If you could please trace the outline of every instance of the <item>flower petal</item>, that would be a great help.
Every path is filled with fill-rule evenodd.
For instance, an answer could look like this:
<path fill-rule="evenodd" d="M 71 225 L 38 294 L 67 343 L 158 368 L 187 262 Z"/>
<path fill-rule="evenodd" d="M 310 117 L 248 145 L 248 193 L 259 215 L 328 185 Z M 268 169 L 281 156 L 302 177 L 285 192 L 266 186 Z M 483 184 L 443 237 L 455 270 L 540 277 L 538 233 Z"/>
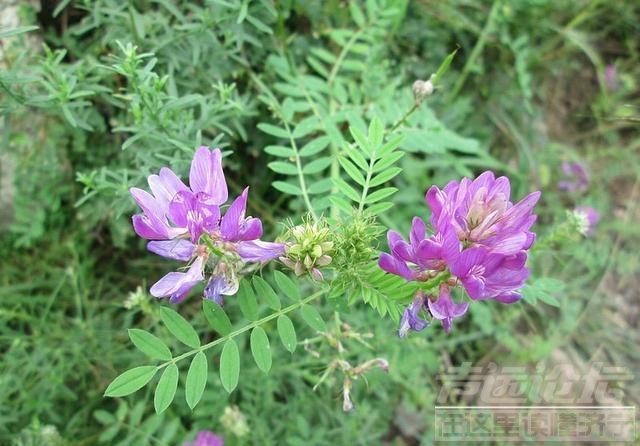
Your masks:
<path fill-rule="evenodd" d="M 147 249 L 152 252 L 166 258 L 184 261 L 189 261 L 194 254 L 196 246 L 188 240 L 184 239 L 177 239 L 173 240 L 151 241 L 147 244 Z"/>
<path fill-rule="evenodd" d="M 130 188 L 130 192 L 136 202 L 144 212 L 144 222 L 139 221 L 143 219 L 134 220 L 134 230 L 137 224 L 141 232 L 136 231 L 142 238 L 148 238 L 142 234 L 151 232 L 155 233 L 154 239 L 171 239 L 176 232 L 172 230 L 167 221 L 166 215 L 166 211 L 150 193 L 138 188 Z"/>
<path fill-rule="evenodd" d="M 177 226 L 186 228 L 189 222 L 188 215 L 193 210 L 195 198 L 194 194 L 190 190 L 185 190 L 177 193 L 173 198 L 169 205 L 169 217 Z"/>
<path fill-rule="evenodd" d="M 429 325 L 429 322 L 419 317 L 420 312 L 424 307 L 424 303 L 425 297 L 423 293 L 419 292 L 409 306 L 405 310 L 401 319 L 400 325 L 398 330 L 398 334 L 401 338 L 407 335 L 409 330 L 417 331 L 421 331 Z"/>
<path fill-rule="evenodd" d="M 236 247 L 238 255 L 246 262 L 261 262 L 271 260 L 284 254 L 285 248 L 284 244 L 267 242 L 259 240 L 252 240 L 250 241 L 242 241 L 237 243 Z"/>
<path fill-rule="evenodd" d="M 132 217 L 133 230 L 141 237 L 148 240 L 165 240 L 170 238 L 165 227 L 156 223 L 158 222 L 153 222 L 145 215 L 141 214 L 137 214 Z"/>
<path fill-rule="evenodd" d="M 388 272 L 402 277 L 409 281 L 413 280 L 415 277 L 415 272 L 413 271 L 403 262 L 386 253 L 381 253 L 379 259 L 378 264 L 380 268 Z"/>
<path fill-rule="evenodd" d="M 426 227 L 425 223 L 422 219 L 418 217 L 414 217 L 412 221 L 412 225 L 410 233 L 410 241 L 411 245 L 414 249 L 418 246 L 420 242 L 426 238 Z"/>
<path fill-rule="evenodd" d="M 153 296 L 159 298 L 169 296 L 171 303 L 177 303 L 182 301 L 191 288 L 204 279 L 202 274 L 203 264 L 203 258 L 197 257 L 186 273 L 180 272 L 171 272 L 167 274 L 151 287 L 150 292 Z"/>
<path fill-rule="evenodd" d="M 519 293 L 515 292 L 510 292 L 512 293 L 507 293 L 501 294 L 495 297 L 494 299 L 498 301 L 503 303 L 508 304 L 516 302 L 522 298 L 522 297 Z"/>
<path fill-rule="evenodd" d="M 257 239 L 261 237 L 263 232 L 261 220 L 257 218 L 250 217 L 240 222 L 240 226 L 238 236 L 239 240 L 248 241 Z"/>
<path fill-rule="evenodd" d="M 223 305 L 224 303 L 223 295 L 233 295 L 239 290 L 239 282 L 236 276 L 232 274 L 222 274 L 220 273 L 211 277 L 204 290 L 204 298 L 215 301 L 219 305 Z"/>
<path fill-rule="evenodd" d="M 428 299 L 427 302 L 429 310 L 433 317 L 442 321 L 443 327 L 447 333 L 450 332 L 453 319 L 463 316 L 467 311 L 470 303 L 466 302 L 458 304 L 452 301 L 449 289 L 445 286 L 441 286 L 440 290 L 440 294 L 435 301 Z"/>
<path fill-rule="evenodd" d="M 220 228 L 223 239 L 230 241 L 238 241 L 240 232 L 240 224 L 245 215 L 248 191 L 248 187 L 245 188 L 240 196 L 236 198 L 226 212 L 222 219 Z"/>
<path fill-rule="evenodd" d="M 228 198 L 228 191 L 226 182 L 222 168 L 221 155 L 220 149 L 213 149 L 211 152 L 206 146 L 201 146 L 195 153 L 191 166 L 189 179 L 191 189 L 195 192 L 204 192 L 211 196 L 218 206 L 226 202 Z"/>
<path fill-rule="evenodd" d="M 177 193 L 188 189 L 170 168 L 163 167 L 160 171 L 159 175 L 152 175 L 148 177 L 148 183 L 153 194 L 156 198 L 162 208 L 168 213 L 169 204 Z"/>

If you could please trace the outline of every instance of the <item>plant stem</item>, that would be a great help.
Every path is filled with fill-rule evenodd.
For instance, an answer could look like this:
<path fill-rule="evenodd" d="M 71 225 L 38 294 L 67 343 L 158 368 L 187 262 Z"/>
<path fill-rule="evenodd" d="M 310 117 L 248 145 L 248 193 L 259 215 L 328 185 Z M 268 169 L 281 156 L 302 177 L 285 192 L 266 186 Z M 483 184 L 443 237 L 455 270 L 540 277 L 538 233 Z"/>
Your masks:
<path fill-rule="evenodd" d="M 251 323 L 224 336 L 190 351 L 184 353 L 171 359 L 171 360 L 157 366 L 157 370 L 164 368 L 172 363 L 176 363 L 197 353 L 212 348 L 256 327 L 264 324 L 280 316 L 295 310 L 323 295 L 326 290 L 321 290 L 302 300 Z"/>
<path fill-rule="evenodd" d="M 307 189 L 298 148 L 289 125 L 287 121 L 280 111 L 278 101 L 269 88 L 252 72 L 249 73 L 252 79 L 259 87 L 271 100 L 271 104 L 274 110 L 279 116 L 289 136 L 289 140 L 291 147 L 295 154 L 295 161 L 299 185 L 301 189 L 304 202 L 308 210 L 314 221 L 318 220 L 317 214 L 315 212 L 311 203 Z"/>
<path fill-rule="evenodd" d="M 419 108 L 420 104 L 418 103 L 414 103 L 414 104 L 395 124 L 385 133 L 385 137 L 386 136 L 390 134 L 396 130 L 401 124 L 405 122 L 405 120 Z"/>
<path fill-rule="evenodd" d="M 499 8 L 502 4 L 501 0 L 496 0 L 493 4 L 487 20 L 473 49 L 463 69 L 454 86 L 451 90 L 447 98 L 447 103 L 450 103 L 457 96 L 464 84 L 473 64 L 480 55 L 485 45 L 487 38 L 493 27 Z"/>

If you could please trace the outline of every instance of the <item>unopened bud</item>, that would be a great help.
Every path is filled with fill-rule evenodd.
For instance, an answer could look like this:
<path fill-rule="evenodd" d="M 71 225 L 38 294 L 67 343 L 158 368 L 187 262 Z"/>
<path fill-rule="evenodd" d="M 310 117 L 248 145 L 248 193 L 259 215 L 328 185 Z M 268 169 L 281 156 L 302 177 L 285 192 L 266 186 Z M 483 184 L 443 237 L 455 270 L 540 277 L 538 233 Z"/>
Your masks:
<path fill-rule="evenodd" d="M 344 380 L 343 391 L 343 411 L 348 412 L 354 409 L 355 407 L 350 397 L 350 391 L 352 386 L 351 381 L 347 376 Z"/>
<path fill-rule="evenodd" d="M 315 268 L 314 268 L 310 270 L 310 273 L 313 279 L 317 281 L 323 281 L 324 278 L 322 273 L 319 269 Z"/>
<path fill-rule="evenodd" d="M 238 437 L 242 437 L 248 434 L 250 431 L 245 415 L 240 410 L 237 406 L 225 406 L 224 412 L 220 419 L 221 424 L 228 430 Z"/>
<path fill-rule="evenodd" d="M 433 93 L 434 89 L 434 86 L 431 79 L 426 81 L 420 80 L 416 80 L 412 86 L 412 90 L 416 104 L 420 104 L 425 98 Z"/>

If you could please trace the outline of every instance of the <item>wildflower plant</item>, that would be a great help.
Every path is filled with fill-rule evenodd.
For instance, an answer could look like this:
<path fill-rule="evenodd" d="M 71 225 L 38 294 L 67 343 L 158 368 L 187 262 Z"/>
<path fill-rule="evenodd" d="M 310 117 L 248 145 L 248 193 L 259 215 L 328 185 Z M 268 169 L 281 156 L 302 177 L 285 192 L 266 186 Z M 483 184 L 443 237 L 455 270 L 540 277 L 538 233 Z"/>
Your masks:
<path fill-rule="evenodd" d="M 634 43 L 632 28 L 609 19 L 633 16 L 633 7 L 590 8 L 583 23 L 614 23 L 616 41 L 605 50 L 576 44 L 570 32 L 546 42 L 541 29 L 565 29 L 580 5 L 556 15 L 554 1 L 532 8 L 493 3 L 460 10 L 466 3 L 365 0 L 346 2 L 287 2 L 231 0 L 132 2 L 94 2 L 24 2 L 6 12 L 24 27 L 0 29 L 0 84 L 4 151 L 0 155 L 5 261 L 3 268 L 6 361 L 5 410 L 0 412 L 0 441 L 65 443 L 83 438 L 101 444 L 268 444 L 322 444 L 329 434 L 339 444 L 429 439 L 432 427 L 415 423 L 433 402 L 441 381 L 434 376 L 445 364 L 507 354 L 527 362 L 546 358 L 568 338 L 583 352 L 591 351 L 588 333 L 604 333 L 613 346 L 631 331 L 600 330 L 622 306 L 608 278 L 633 273 L 633 243 L 611 243 L 606 239 L 631 230 L 615 222 L 621 215 L 631 221 L 636 188 L 628 189 L 638 167 L 629 161 L 635 117 L 624 99 L 632 97 L 635 59 L 620 56 L 619 45 Z M 568 68 L 553 63 L 573 59 L 576 51 L 590 56 Z M 117 332 L 124 326 L 133 345 L 125 346 Z M 583 292 L 595 283 L 594 293 L 607 291 L 605 300 Z M 555 138 L 562 133 L 561 153 L 554 154 Z M 456 41 L 461 45 L 459 58 L 449 53 Z M 599 36 L 613 35 L 606 29 L 593 30 Z M 41 396 L 54 383 L 51 399 Z M 359 430 L 365 421 L 376 429 Z M 378 396 L 366 402 L 363 392 Z M 453 59 L 453 73 L 444 75 Z"/>
<path fill-rule="evenodd" d="M 425 197 L 431 210 L 430 229 L 422 218 L 414 218 L 408 242 L 392 229 L 386 233 L 391 252 L 380 254 L 378 244 L 384 229 L 380 217 L 393 208 L 402 159 L 406 153 L 429 154 L 428 144 L 439 140 L 443 150 L 466 150 L 471 158 L 486 159 L 489 155 L 461 137 L 456 139 L 425 105 L 429 97 L 437 92 L 456 52 L 451 53 L 428 79 L 400 89 L 371 76 L 366 66 L 381 62 L 380 43 L 398 11 L 369 2 L 365 12 L 354 1 L 348 4 L 355 31 L 331 30 L 328 37 L 337 43 L 335 55 L 320 47 L 311 49 L 306 72 L 286 57 L 271 55 L 267 60 L 268 81 L 251 73 L 259 101 L 271 111 L 274 121 L 258 123 L 258 128 L 270 142 L 263 150 L 273 159 L 267 166 L 276 176 L 271 186 L 293 202 L 298 213 L 273 241 L 264 240 L 261 216 L 247 216 L 248 184 L 232 201 L 223 170 L 233 154 L 223 157 L 220 149 L 201 146 L 193 152 L 187 185 L 167 166 L 147 178 L 150 192 L 133 186 L 130 192 L 142 212 L 133 216 L 133 227 L 152 253 L 184 263 L 177 271 L 169 272 L 149 288 L 151 294 L 176 306 L 160 306 L 159 317 L 166 329 L 190 350 L 174 353 L 166 342 L 150 332 L 138 329 L 128 330 L 132 343 L 155 363 L 126 370 L 109 385 L 104 394 L 113 397 L 127 396 L 148 384 L 159 372 L 153 403 L 158 414 L 167 409 L 175 397 L 180 379 L 179 363 L 188 360 L 184 396 L 191 410 L 199 403 L 207 387 L 211 354 L 219 354 L 219 380 L 228 393 L 239 385 L 241 348 L 238 338 L 248 332 L 249 347 L 256 366 L 266 374 L 272 369 L 272 335 L 267 331 L 273 327 L 284 349 L 293 354 L 299 345 L 310 345 L 297 321 L 302 320 L 320 340 L 336 341 L 316 303 L 326 297 L 337 309 L 362 302 L 399 325 L 401 337 L 411 330 L 421 331 L 437 319 L 450 332 L 454 320 L 467 312 L 470 302 L 460 302 L 457 289 L 464 289 L 472 300 L 518 301 L 519 291 L 529 273 L 524 263 L 535 236 L 531 229 L 536 217 L 531 211 L 540 194 L 535 192 L 516 204 L 510 203 L 510 181 L 487 171 L 474 180 L 452 181 L 441 190 L 433 186 Z M 328 359 L 315 387 L 334 371 L 342 373 L 343 408 L 350 411 L 354 406 L 351 393 L 354 380 L 373 369 L 394 367 L 386 359 L 373 353 L 367 358 L 350 358 L 338 347 L 338 356 Z M 202 300 L 202 311 L 216 336 L 202 335 L 181 314 L 181 306 L 199 296 Z M 244 322 L 228 310 L 239 307 Z M 358 333 L 350 329 L 340 333 Z"/>

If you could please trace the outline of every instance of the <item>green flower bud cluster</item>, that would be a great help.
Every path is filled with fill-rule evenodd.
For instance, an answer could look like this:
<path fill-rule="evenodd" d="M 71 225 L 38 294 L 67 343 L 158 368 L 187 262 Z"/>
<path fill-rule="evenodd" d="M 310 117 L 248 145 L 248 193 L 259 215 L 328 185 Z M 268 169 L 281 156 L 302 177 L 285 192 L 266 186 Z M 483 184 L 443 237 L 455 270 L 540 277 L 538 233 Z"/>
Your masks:
<path fill-rule="evenodd" d="M 376 224 L 375 218 L 354 211 L 352 218 L 339 223 L 336 232 L 336 243 L 334 257 L 334 267 L 349 281 L 360 275 L 362 270 L 370 266 L 372 261 L 378 254 L 375 241 L 380 235 L 382 231 L 382 227 Z"/>
<path fill-rule="evenodd" d="M 308 272 L 314 279 L 320 281 L 324 278 L 320 268 L 327 266 L 331 263 L 332 257 L 328 254 L 332 253 L 334 244 L 329 239 L 331 232 L 324 222 L 312 222 L 307 221 L 303 224 L 292 227 L 288 230 L 287 235 L 288 241 L 285 256 L 279 258 L 279 260 L 292 269 L 298 277 L 299 276 Z"/>

